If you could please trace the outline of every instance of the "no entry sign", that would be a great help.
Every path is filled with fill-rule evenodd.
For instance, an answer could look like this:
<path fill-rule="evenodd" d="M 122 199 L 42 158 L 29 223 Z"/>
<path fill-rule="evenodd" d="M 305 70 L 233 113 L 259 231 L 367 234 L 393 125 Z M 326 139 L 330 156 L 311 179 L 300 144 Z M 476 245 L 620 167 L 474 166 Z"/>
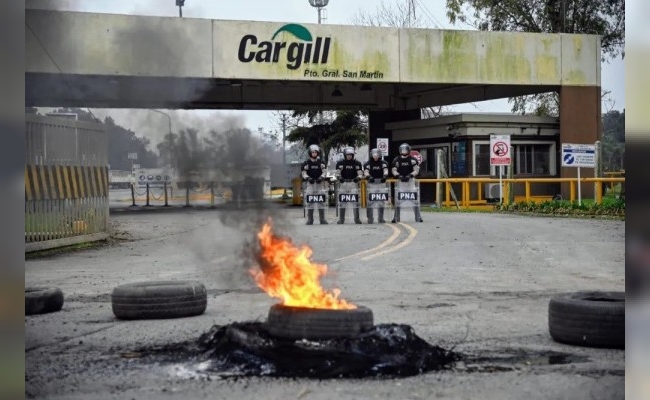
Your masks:
<path fill-rule="evenodd" d="M 510 135 L 498 135 L 492 134 L 490 137 L 490 165 L 510 165 L 511 161 L 510 146 Z"/>

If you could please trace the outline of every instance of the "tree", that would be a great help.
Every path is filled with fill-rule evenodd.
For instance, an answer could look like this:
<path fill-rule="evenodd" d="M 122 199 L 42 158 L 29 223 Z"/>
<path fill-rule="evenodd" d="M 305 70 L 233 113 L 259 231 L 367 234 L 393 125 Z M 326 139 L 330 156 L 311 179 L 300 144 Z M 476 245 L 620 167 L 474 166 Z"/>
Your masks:
<path fill-rule="evenodd" d="M 601 36 L 601 47 L 602 61 L 607 61 L 619 56 L 624 57 L 625 35 L 625 0 L 455 0 L 446 0 L 447 17 L 451 23 L 462 22 L 484 31 L 513 31 L 517 32 L 597 34 Z M 512 112 L 523 114 L 530 112 L 540 115 L 558 115 L 559 93 L 553 92 L 512 98 L 508 101 L 513 104 Z"/>
<path fill-rule="evenodd" d="M 297 126 L 292 129 L 286 137 L 286 141 L 294 143 L 300 143 L 306 148 L 313 144 L 318 144 L 322 152 L 321 156 L 327 166 L 331 150 L 341 151 L 345 147 L 349 146 L 358 147 L 362 146 L 368 143 L 366 114 L 360 111 L 340 110 L 335 112 L 335 116 L 332 122 L 307 126 Z M 318 114 L 316 111 L 294 111 L 291 117 L 299 119 L 306 116 L 310 124 L 313 124 Z"/>
<path fill-rule="evenodd" d="M 625 109 L 622 113 L 617 110 L 612 110 L 603 115 L 602 121 L 603 133 L 602 143 L 603 165 L 603 170 L 608 171 L 618 171 L 624 168 L 625 148 Z"/>

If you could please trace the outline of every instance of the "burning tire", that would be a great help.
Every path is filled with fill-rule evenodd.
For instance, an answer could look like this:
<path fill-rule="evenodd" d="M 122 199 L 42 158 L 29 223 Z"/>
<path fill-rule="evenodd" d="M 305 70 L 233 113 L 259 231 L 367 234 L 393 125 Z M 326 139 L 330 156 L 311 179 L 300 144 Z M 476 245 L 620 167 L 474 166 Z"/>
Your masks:
<path fill-rule="evenodd" d="M 62 308 L 64 301 L 63 293 L 59 288 L 25 287 L 25 315 L 31 315 L 48 313 L 60 311 Z"/>
<path fill-rule="evenodd" d="M 366 307 L 360 306 L 355 309 L 320 309 L 284 306 L 279 303 L 270 308 L 266 325 L 268 332 L 274 336 L 289 339 L 306 339 L 310 340 L 352 337 L 372 328 L 374 324 L 372 311 Z"/>
<path fill-rule="evenodd" d="M 549 303 L 548 321 L 550 335 L 555 341 L 568 344 L 591 347 L 620 348 L 625 348 L 625 292 L 583 291 L 582 292 L 566 293 L 554 296 Z"/>
<path fill-rule="evenodd" d="M 114 288 L 111 296 L 113 313 L 117 318 L 126 320 L 178 318 L 199 315 L 206 311 L 207 305 L 207 290 L 202 283 L 194 281 L 153 281 L 125 284 Z"/>

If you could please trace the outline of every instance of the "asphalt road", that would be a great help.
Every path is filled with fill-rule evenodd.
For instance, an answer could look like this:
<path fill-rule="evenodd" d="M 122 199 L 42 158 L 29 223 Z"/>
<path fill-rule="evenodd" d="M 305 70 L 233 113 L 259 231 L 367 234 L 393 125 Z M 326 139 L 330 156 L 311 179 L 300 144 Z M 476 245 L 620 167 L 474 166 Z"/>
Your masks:
<path fill-rule="evenodd" d="M 414 224 L 410 213 L 403 213 L 403 224 L 367 225 L 335 225 L 334 211 L 329 212 L 330 225 L 305 226 L 301 209 L 287 209 L 276 213 L 276 225 L 298 243 L 308 243 L 314 250 L 313 260 L 331 267 L 324 286 L 341 288 L 343 298 L 372 309 L 376 323 L 402 323 L 411 325 L 419 336 L 433 344 L 492 361 L 478 366 L 459 365 L 453 370 L 390 380 L 317 380 L 257 378 L 235 379 L 193 374 L 195 364 L 151 365 L 127 355 L 143 346 L 167 344 L 196 338 L 215 324 L 264 319 L 274 300 L 258 290 L 245 272 L 250 264 L 242 257 L 242 242 L 251 238 L 254 213 L 213 210 L 180 210 L 145 213 L 122 213 L 112 217 L 117 242 L 109 246 L 26 261 L 25 285 L 61 287 L 67 299 L 61 312 L 25 317 L 26 394 L 29 398 L 66 399 L 210 399 L 233 398 L 296 399 L 356 399 L 365 398 L 417 399 L 440 398 L 467 399 L 623 399 L 625 394 L 625 351 L 568 346 L 553 342 L 548 333 L 547 316 L 548 301 L 554 293 L 588 289 L 625 290 L 624 271 L 625 222 L 587 219 L 549 218 L 470 213 L 424 213 L 425 223 Z M 117 321 L 111 312 L 110 291 L 117 285 L 137 280 L 198 279 L 209 289 L 207 311 L 202 316 L 173 320 Z M 549 352 L 567 354 L 567 362 L 549 363 Z"/>

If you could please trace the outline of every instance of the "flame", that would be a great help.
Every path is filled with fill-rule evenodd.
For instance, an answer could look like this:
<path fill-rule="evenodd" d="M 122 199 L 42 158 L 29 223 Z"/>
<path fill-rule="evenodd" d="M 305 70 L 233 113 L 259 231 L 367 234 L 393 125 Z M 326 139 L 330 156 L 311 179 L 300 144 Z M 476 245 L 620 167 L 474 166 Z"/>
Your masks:
<path fill-rule="evenodd" d="M 296 247 L 289 239 L 279 237 L 273 234 L 270 219 L 257 234 L 260 247 L 258 257 L 260 268 L 251 269 L 250 272 L 258 286 L 270 296 L 282 300 L 282 304 L 288 306 L 325 309 L 355 309 L 357 306 L 339 298 L 340 290 L 335 288 L 330 292 L 325 291 L 320 283 L 320 278 L 327 273 L 327 265 L 310 262 L 312 250 L 309 246 Z"/>

